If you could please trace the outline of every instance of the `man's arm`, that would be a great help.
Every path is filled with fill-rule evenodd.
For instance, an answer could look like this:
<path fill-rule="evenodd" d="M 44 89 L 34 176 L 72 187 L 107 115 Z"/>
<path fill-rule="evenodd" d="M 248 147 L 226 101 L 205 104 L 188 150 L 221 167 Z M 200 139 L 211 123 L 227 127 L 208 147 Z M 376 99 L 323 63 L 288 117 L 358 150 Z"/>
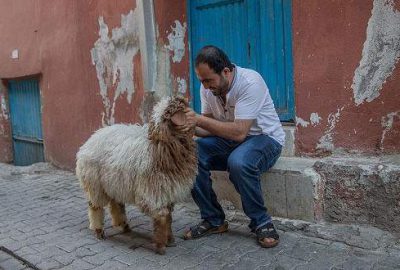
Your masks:
<path fill-rule="evenodd" d="M 200 127 L 196 126 L 195 129 L 195 136 L 200 137 L 205 137 L 212 136 L 213 134 L 206 130 Z M 211 114 L 201 114 L 204 116 L 209 118 L 213 118 L 213 115 Z"/>
<path fill-rule="evenodd" d="M 189 108 L 188 107 L 185 111 L 187 119 L 187 126 L 190 127 L 196 126 L 204 130 L 213 135 L 232 140 L 239 142 L 242 142 L 246 137 L 249 131 L 254 120 L 241 120 L 237 119 L 233 122 L 224 122 L 216 120 L 205 115 L 197 115 L 194 111 Z"/>
<path fill-rule="evenodd" d="M 200 137 L 205 137 L 212 136 L 212 134 L 208 131 L 202 128 L 198 127 L 196 127 L 195 130 L 195 136 Z"/>
<path fill-rule="evenodd" d="M 196 125 L 201 128 L 205 130 L 210 132 L 210 133 L 223 138 L 233 140 L 238 142 L 242 142 L 246 137 L 251 127 L 253 120 L 243 120 L 235 119 L 234 122 L 224 122 L 209 118 L 207 118 L 201 115 L 196 115 Z"/>

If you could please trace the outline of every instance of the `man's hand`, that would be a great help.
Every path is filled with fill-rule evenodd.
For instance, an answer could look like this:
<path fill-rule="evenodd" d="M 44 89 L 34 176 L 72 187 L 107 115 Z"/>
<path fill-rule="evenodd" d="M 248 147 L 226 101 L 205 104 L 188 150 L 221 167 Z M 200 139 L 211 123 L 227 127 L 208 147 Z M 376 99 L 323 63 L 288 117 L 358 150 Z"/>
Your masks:
<path fill-rule="evenodd" d="M 185 125 L 179 126 L 177 128 L 182 131 L 185 132 L 189 131 L 191 129 L 195 128 L 197 124 L 197 119 L 198 115 L 190 108 L 188 107 L 182 112 L 184 112 L 186 117 L 186 121 Z"/>
<path fill-rule="evenodd" d="M 197 126 L 198 115 L 190 108 L 188 106 L 184 111 L 184 112 L 186 115 L 186 125 L 192 128 L 196 126 Z"/>

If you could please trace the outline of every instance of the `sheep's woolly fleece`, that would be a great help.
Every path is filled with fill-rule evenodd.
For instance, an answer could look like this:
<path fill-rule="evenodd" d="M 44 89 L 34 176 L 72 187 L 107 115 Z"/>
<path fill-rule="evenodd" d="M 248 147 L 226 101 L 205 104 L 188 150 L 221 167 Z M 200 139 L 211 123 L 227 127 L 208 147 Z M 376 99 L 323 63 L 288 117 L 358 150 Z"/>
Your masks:
<path fill-rule="evenodd" d="M 175 138 L 171 138 L 166 142 L 153 142 L 148 139 L 148 126 L 118 124 L 98 130 L 80 149 L 77 155 L 77 161 L 76 174 L 90 202 L 97 207 L 105 207 L 111 199 L 121 203 L 128 203 L 137 205 L 143 212 L 153 215 L 168 205 L 184 200 L 188 196 L 196 174 L 197 164 L 195 145 L 191 136 Z M 159 125 L 163 120 L 163 114 L 167 111 L 171 98 L 161 100 L 154 108 L 152 119 L 154 125 Z M 169 166 L 162 168 L 157 168 L 161 163 Z"/>
<path fill-rule="evenodd" d="M 165 97 L 167 98 L 164 98 L 154 106 L 153 111 L 153 113 L 151 119 L 155 126 L 157 126 L 162 122 L 164 113 L 168 106 L 171 100 L 171 98 L 169 97 Z"/>

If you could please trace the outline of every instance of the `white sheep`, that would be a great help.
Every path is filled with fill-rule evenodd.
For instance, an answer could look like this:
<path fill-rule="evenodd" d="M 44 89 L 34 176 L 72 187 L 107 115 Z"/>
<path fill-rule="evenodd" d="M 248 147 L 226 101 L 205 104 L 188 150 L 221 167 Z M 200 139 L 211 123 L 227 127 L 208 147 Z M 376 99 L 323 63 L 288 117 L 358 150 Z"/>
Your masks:
<path fill-rule="evenodd" d="M 88 214 L 89 214 L 90 229 L 94 230 L 98 238 L 104 238 L 103 222 L 104 218 L 104 207 L 109 205 L 113 226 L 119 226 L 125 231 L 130 231 L 125 212 L 125 203 L 134 204 L 143 212 L 153 218 L 154 238 L 157 253 L 164 254 L 166 247 L 174 244 L 174 238 L 171 228 L 171 214 L 174 203 L 181 201 L 188 195 L 192 187 L 197 171 L 197 162 L 196 145 L 193 139 L 194 129 L 187 132 L 181 131 L 175 126 L 185 124 L 186 118 L 183 112 L 187 105 L 184 97 L 175 97 L 162 99 L 154 108 L 149 125 L 129 125 L 117 124 L 100 129 L 94 133 L 80 149 L 77 155 L 76 173 L 82 187 L 86 193 L 89 204 Z"/>

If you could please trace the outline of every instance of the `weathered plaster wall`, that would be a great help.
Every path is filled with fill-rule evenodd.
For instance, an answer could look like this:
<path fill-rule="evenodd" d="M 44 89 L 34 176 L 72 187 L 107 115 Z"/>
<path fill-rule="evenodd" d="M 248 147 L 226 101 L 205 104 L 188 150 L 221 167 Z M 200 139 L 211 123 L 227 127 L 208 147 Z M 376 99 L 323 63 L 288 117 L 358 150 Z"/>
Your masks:
<path fill-rule="evenodd" d="M 188 40 L 188 35 L 186 11 L 186 1 L 155 1 L 155 15 L 158 27 L 157 30 L 159 34 L 157 43 L 161 55 L 167 54 L 168 58 L 164 64 L 160 61 L 159 65 L 170 65 L 170 71 L 169 82 L 173 89 L 181 94 L 188 96 L 189 92 L 189 63 Z M 163 60 L 161 56 L 159 60 Z"/>
<path fill-rule="evenodd" d="M 186 1 L 180 1 L 155 1 L 156 65 L 154 75 L 154 89 L 144 89 L 140 47 L 140 32 L 138 8 L 142 0 L 106 0 L 90 1 L 68 0 L 53 1 L 39 0 L 0 0 L 0 32 L 3 38 L 0 47 L 0 79 L 17 78 L 40 73 L 40 85 L 42 102 L 43 130 L 46 159 L 61 167 L 74 168 L 75 154 L 81 144 L 97 129 L 105 125 L 121 122 L 147 122 L 148 114 L 155 101 L 161 97 L 179 91 L 187 93 L 188 71 L 187 34 L 185 20 Z M 0 150 L 7 152 L 3 161 L 9 161 L 10 149 L 10 130 L 0 131 Z M 0 117 L 0 125 L 8 125 L 9 121 L 1 110 Z M 11 59 L 10 55 L 13 49 L 19 49 L 19 59 Z M 0 96 L 2 101 L 3 94 L 0 88 Z"/>
<path fill-rule="evenodd" d="M 12 161 L 13 157 L 12 156 L 12 141 L 10 128 L 8 100 L 7 96 L 7 92 L 2 82 L 0 80 L 0 162 L 8 163 Z"/>
<path fill-rule="evenodd" d="M 399 1 L 385 0 L 319 1 L 315 0 L 307 1 L 293 0 L 293 32 L 296 110 L 296 152 L 301 155 L 319 155 L 344 150 L 348 152 L 385 153 L 400 153 L 400 57 L 400 18 Z"/>
<path fill-rule="evenodd" d="M 92 1 L 64 0 L 56 1 L 34 0 L 0 0 L 0 32 L 3 38 L 0 47 L 0 79 L 16 78 L 39 74 L 42 99 L 44 141 L 47 160 L 62 167 L 73 168 L 76 150 L 95 130 L 104 125 L 120 122 L 146 122 L 154 102 L 162 96 L 177 92 L 188 95 L 189 77 L 188 28 L 186 14 L 186 1 L 154 1 L 155 26 L 154 72 L 148 76 L 153 83 L 151 89 L 144 87 L 141 44 L 142 26 L 138 23 L 140 0 L 106 0 Z M 384 153 L 400 152 L 400 105 L 399 28 L 399 2 L 394 0 L 310 1 L 293 0 L 293 36 L 297 126 L 296 147 L 298 154 L 319 155 L 343 149 L 352 152 Z M 9 120 L 7 116 L 7 91 L 2 88 L 0 92 L 0 137 L 1 161 L 12 160 Z M 17 48 L 19 53 L 19 59 L 11 59 L 11 52 Z"/>

